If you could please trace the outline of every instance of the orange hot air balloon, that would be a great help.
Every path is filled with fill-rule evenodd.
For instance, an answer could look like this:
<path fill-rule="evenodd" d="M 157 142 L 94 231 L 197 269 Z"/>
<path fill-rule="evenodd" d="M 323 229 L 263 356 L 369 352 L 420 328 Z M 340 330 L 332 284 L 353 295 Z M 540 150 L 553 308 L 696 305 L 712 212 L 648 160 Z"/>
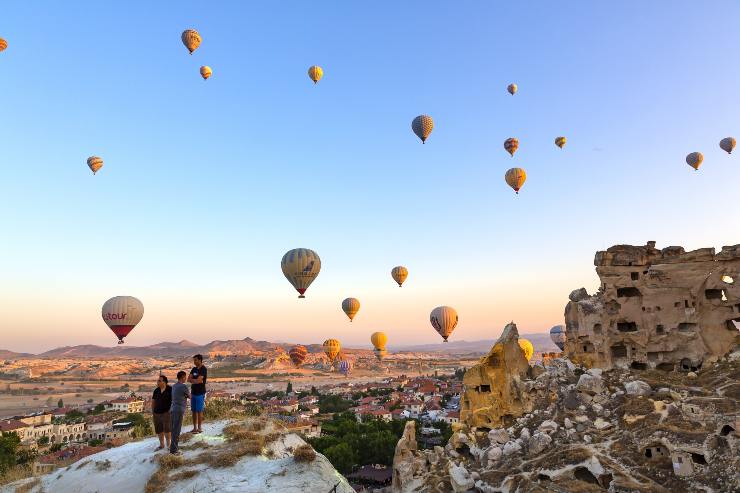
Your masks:
<path fill-rule="evenodd" d="M 345 298 L 342 303 L 342 309 L 352 322 L 360 308 L 360 302 L 355 298 Z"/>
<path fill-rule="evenodd" d="M 200 45 L 202 41 L 200 34 L 194 29 L 187 29 L 182 33 L 181 38 L 182 42 L 189 51 L 191 55 Z"/>
<path fill-rule="evenodd" d="M 686 160 L 687 164 L 696 170 L 698 170 L 702 163 L 704 158 L 702 153 L 698 152 L 692 152 L 686 156 Z"/>
<path fill-rule="evenodd" d="M 517 138 L 512 137 L 505 140 L 504 145 L 505 150 L 510 153 L 511 156 L 513 157 L 519 146 L 519 142 Z"/>
<path fill-rule="evenodd" d="M 304 362 L 307 356 L 308 351 L 304 346 L 300 345 L 295 345 L 289 352 L 289 356 L 292 362 L 296 367 L 300 367 Z"/>
<path fill-rule="evenodd" d="M 519 190 L 523 185 L 526 180 L 526 173 L 524 169 L 520 168 L 511 168 L 506 172 L 505 176 L 505 180 L 508 185 L 518 194 Z"/>
<path fill-rule="evenodd" d="M 339 341 L 335 339 L 327 339 L 322 345 L 325 353 L 332 364 L 334 362 L 341 349 L 341 345 Z"/>
<path fill-rule="evenodd" d="M 392 277 L 398 284 L 399 288 L 400 288 L 408 276 L 408 269 L 403 266 L 397 266 L 392 269 L 391 273 Z"/>
<path fill-rule="evenodd" d="M 206 80 L 212 75 L 212 69 L 208 66 L 201 66 L 200 71 L 200 73 L 203 79 Z"/>

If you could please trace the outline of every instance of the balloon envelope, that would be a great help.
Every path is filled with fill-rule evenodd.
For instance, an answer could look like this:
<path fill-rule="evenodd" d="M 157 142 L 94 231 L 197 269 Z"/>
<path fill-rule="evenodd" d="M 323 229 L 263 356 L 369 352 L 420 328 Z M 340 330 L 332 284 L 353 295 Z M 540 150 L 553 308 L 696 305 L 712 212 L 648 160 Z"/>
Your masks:
<path fill-rule="evenodd" d="M 307 356 L 307 350 L 304 346 L 300 345 L 296 345 L 289 351 L 289 355 L 291 360 L 293 364 L 297 367 L 301 366 L 305 360 Z"/>
<path fill-rule="evenodd" d="M 353 364 L 351 360 L 345 359 L 342 360 L 338 362 L 338 369 L 342 374 L 347 375 L 351 372 L 353 368 Z"/>
<path fill-rule="evenodd" d="M 355 316 L 360 308 L 360 302 L 355 298 L 345 298 L 342 303 L 342 308 L 345 313 L 351 322 Z"/>
<path fill-rule="evenodd" d="M 122 344 L 124 339 L 142 319 L 144 314 L 144 308 L 142 302 L 135 297 L 127 296 L 116 296 L 106 301 L 102 307 L 101 313 L 104 321 L 119 339 L 119 344 Z"/>
<path fill-rule="evenodd" d="M 402 266 L 397 266 L 392 269 L 391 274 L 393 279 L 398 283 L 399 287 L 402 287 L 403 282 L 405 281 L 408 276 L 408 271 L 406 267 Z"/>
<path fill-rule="evenodd" d="M 518 88 L 519 87 L 515 84 L 513 83 L 508 85 L 507 90 L 511 95 L 513 95 L 517 92 Z"/>
<path fill-rule="evenodd" d="M 447 306 L 441 306 L 432 310 L 430 314 L 430 322 L 433 327 L 442 337 L 445 342 L 457 326 L 458 322 L 458 314 L 454 308 Z"/>
<path fill-rule="evenodd" d="M 314 83 L 315 85 L 323 76 L 323 70 L 320 66 L 314 65 L 315 66 L 311 66 L 308 70 L 308 74 L 311 79 Z"/>
<path fill-rule="evenodd" d="M 564 350 L 564 347 L 566 339 L 565 327 L 561 325 L 556 325 L 550 329 L 550 337 L 552 341 L 561 351 Z"/>
<path fill-rule="evenodd" d="M 729 154 L 733 151 L 736 145 L 736 141 L 735 138 L 731 137 L 726 137 L 720 141 L 720 148 L 725 151 Z"/>
<path fill-rule="evenodd" d="M 522 350 L 527 361 L 530 361 L 534 353 L 534 348 L 532 344 L 529 340 L 523 338 L 519 338 L 518 341 L 519 345 Z"/>
<path fill-rule="evenodd" d="M 341 349 L 341 345 L 339 341 L 335 339 L 327 339 L 322 345 L 325 353 L 329 359 L 332 363 L 334 362 Z"/>
<path fill-rule="evenodd" d="M 702 163 L 704 158 L 702 153 L 698 152 L 692 152 L 686 156 L 686 160 L 687 164 L 696 170 L 698 170 Z"/>
<path fill-rule="evenodd" d="M 281 263 L 281 268 L 284 275 L 293 286 L 299 293 L 299 298 L 303 298 L 307 289 L 319 274 L 321 266 L 321 261 L 318 255 L 310 249 L 299 248 L 288 251 L 283 257 Z"/>
<path fill-rule="evenodd" d="M 413 119 L 412 124 L 412 129 L 415 134 L 421 139 L 422 143 L 426 143 L 425 142 L 433 130 L 434 124 L 432 117 L 427 115 L 420 115 Z"/>
<path fill-rule="evenodd" d="M 522 168 L 511 168 L 506 172 L 505 176 L 505 180 L 508 185 L 518 194 L 518 192 L 526 181 L 526 171 Z"/>
<path fill-rule="evenodd" d="M 182 42 L 191 54 L 198 48 L 202 41 L 201 37 L 197 31 L 192 29 L 187 29 L 182 33 L 181 38 Z"/>
<path fill-rule="evenodd" d="M 206 80 L 212 75 L 212 69 L 208 66 L 202 66 L 200 69 L 200 73 L 203 79 Z"/>
<path fill-rule="evenodd" d="M 385 349 L 387 342 L 387 337 L 385 333 L 381 332 L 375 332 L 371 335 L 370 339 L 375 349 Z"/>
<path fill-rule="evenodd" d="M 567 141 L 566 137 L 560 136 L 555 139 L 555 143 L 558 147 L 562 149 L 566 143 Z"/>
<path fill-rule="evenodd" d="M 512 138 L 505 139 L 504 146 L 505 150 L 510 153 L 511 156 L 513 157 L 519 146 L 519 142 L 517 138 Z"/>
<path fill-rule="evenodd" d="M 94 174 L 95 174 L 104 166 L 102 158 L 96 156 L 92 156 L 87 159 L 87 164 Z"/>
<path fill-rule="evenodd" d="M 6 50 L 8 45 L 6 40 L 2 38 L 0 38 L 0 52 Z"/>
<path fill-rule="evenodd" d="M 382 361 L 387 355 L 387 350 L 385 349 L 377 349 L 377 348 L 373 350 L 373 351 L 377 360 Z"/>

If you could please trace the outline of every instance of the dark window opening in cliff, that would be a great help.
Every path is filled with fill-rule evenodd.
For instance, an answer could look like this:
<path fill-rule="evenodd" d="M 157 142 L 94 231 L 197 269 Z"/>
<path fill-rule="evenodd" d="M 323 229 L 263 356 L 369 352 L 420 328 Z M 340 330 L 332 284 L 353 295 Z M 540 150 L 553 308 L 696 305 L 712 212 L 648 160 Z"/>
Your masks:
<path fill-rule="evenodd" d="M 660 311 L 663 309 L 659 306 L 657 306 L 655 307 L 656 311 Z"/>
<path fill-rule="evenodd" d="M 663 363 L 659 363 L 656 367 L 657 370 L 665 371 L 669 372 L 674 370 L 674 364 L 672 363 L 665 362 Z"/>
<path fill-rule="evenodd" d="M 616 346 L 611 346 L 610 350 L 611 350 L 612 357 L 617 358 L 626 358 L 627 356 L 627 348 L 623 345 L 614 345 Z"/>
<path fill-rule="evenodd" d="M 537 476 L 538 481 L 551 481 L 551 477 L 545 474 L 541 473 L 540 472 Z"/>
<path fill-rule="evenodd" d="M 710 300 L 713 299 L 721 299 L 723 295 L 723 291 L 719 289 L 709 289 L 705 290 L 705 295 L 706 299 Z"/>
<path fill-rule="evenodd" d="M 582 345 L 583 351 L 586 352 L 591 353 L 589 352 L 594 352 L 595 348 L 593 344 L 589 343 L 587 343 Z"/>
<path fill-rule="evenodd" d="M 690 323 L 687 322 L 683 323 L 679 323 L 678 326 L 678 330 L 681 332 L 690 332 L 695 331 L 697 327 L 697 323 Z"/>
<path fill-rule="evenodd" d="M 665 332 L 664 325 L 659 324 L 659 325 L 656 326 L 656 333 L 661 334 L 662 334 Z"/>
<path fill-rule="evenodd" d="M 594 334 L 601 334 L 602 332 L 602 325 L 598 323 L 594 325 L 593 330 Z"/>
<path fill-rule="evenodd" d="M 598 479 L 585 467 L 580 467 L 574 468 L 574 477 L 579 480 L 582 481 L 593 484 L 599 484 Z"/>
<path fill-rule="evenodd" d="M 679 306 L 680 308 L 681 303 L 679 302 L 675 302 L 674 305 L 674 307 L 678 308 Z"/>
<path fill-rule="evenodd" d="M 632 369 L 641 370 L 646 370 L 648 369 L 648 365 L 646 363 L 634 361 L 630 365 Z"/>
<path fill-rule="evenodd" d="M 648 448 L 645 451 L 645 456 L 648 458 L 652 458 L 652 449 Z"/>
<path fill-rule="evenodd" d="M 685 358 L 680 361 L 681 366 L 681 369 L 685 371 L 691 371 L 695 372 L 699 370 L 702 366 L 702 362 L 695 363 L 688 359 L 689 358 Z"/>
<path fill-rule="evenodd" d="M 734 283 L 734 279 L 730 276 L 726 275 L 723 275 L 721 278 L 722 282 L 726 283 L 727 284 L 732 284 Z"/>
<path fill-rule="evenodd" d="M 475 391 L 480 393 L 483 392 L 491 392 L 491 388 L 490 385 L 481 385 L 474 388 Z"/>
<path fill-rule="evenodd" d="M 731 426 L 728 424 L 727 424 L 723 426 L 720 432 L 721 437 L 722 436 L 726 436 L 735 431 L 735 429 Z"/>
<path fill-rule="evenodd" d="M 609 473 L 607 473 L 599 476 L 599 482 L 603 488 L 607 489 L 608 490 L 612 481 L 613 481 L 613 475 Z"/>
<path fill-rule="evenodd" d="M 637 272 L 631 272 L 631 280 L 636 281 L 639 279 L 639 273 Z"/>
<path fill-rule="evenodd" d="M 692 452 L 691 455 L 692 461 L 697 464 L 707 465 L 707 462 L 705 458 L 704 455 Z"/>
<path fill-rule="evenodd" d="M 638 288 L 632 287 L 625 287 L 623 288 L 618 288 L 617 291 L 617 297 L 637 297 L 641 296 L 641 293 Z"/>
<path fill-rule="evenodd" d="M 636 332 L 638 329 L 637 324 L 634 322 L 619 322 L 618 321 L 617 326 L 618 331 L 623 332 Z"/>

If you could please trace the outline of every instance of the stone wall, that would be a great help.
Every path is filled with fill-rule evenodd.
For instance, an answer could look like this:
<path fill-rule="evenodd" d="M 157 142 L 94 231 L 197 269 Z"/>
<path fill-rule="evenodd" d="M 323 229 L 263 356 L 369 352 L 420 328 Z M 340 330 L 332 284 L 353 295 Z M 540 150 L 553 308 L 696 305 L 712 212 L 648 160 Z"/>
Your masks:
<path fill-rule="evenodd" d="M 594 262 L 601 284 L 597 293 L 591 296 L 582 288 L 571 293 L 565 312 L 567 338 L 565 352 L 573 361 L 592 367 L 606 368 L 619 367 L 624 368 L 696 371 L 702 364 L 714 361 L 731 350 L 739 336 L 735 322 L 740 322 L 740 245 L 726 246 L 718 253 L 711 247 L 688 252 L 681 247 L 655 248 L 655 241 L 644 246 L 617 245 L 596 253 Z"/>

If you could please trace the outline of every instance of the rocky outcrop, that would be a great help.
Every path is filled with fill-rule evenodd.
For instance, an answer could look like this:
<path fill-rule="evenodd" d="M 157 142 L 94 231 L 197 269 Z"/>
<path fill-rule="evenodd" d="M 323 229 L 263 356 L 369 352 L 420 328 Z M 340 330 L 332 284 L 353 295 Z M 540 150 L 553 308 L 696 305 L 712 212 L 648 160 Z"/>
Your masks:
<path fill-rule="evenodd" d="M 740 245 L 725 247 L 717 254 L 711 247 L 688 252 L 681 247 L 655 248 L 655 241 L 643 246 L 617 245 L 596 253 L 594 262 L 601 284 L 597 293 L 589 297 L 584 288 L 572 292 L 565 310 L 567 342 L 564 350 L 571 360 L 591 367 L 649 369 L 694 371 L 728 353 L 738 337 L 736 322 L 740 322 Z"/>
<path fill-rule="evenodd" d="M 518 343 L 519 336 L 516 325 L 512 322 L 505 327 L 502 334 L 487 355 L 465 373 L 463 381 L 465 390 L 461 400 L 460 420 L 471 427 L 493 429 L 510 423 L 514 418 L 530 411 L 535 403 L 532 397 L 522 382 L 529 379 L 529 365 Z"/>

